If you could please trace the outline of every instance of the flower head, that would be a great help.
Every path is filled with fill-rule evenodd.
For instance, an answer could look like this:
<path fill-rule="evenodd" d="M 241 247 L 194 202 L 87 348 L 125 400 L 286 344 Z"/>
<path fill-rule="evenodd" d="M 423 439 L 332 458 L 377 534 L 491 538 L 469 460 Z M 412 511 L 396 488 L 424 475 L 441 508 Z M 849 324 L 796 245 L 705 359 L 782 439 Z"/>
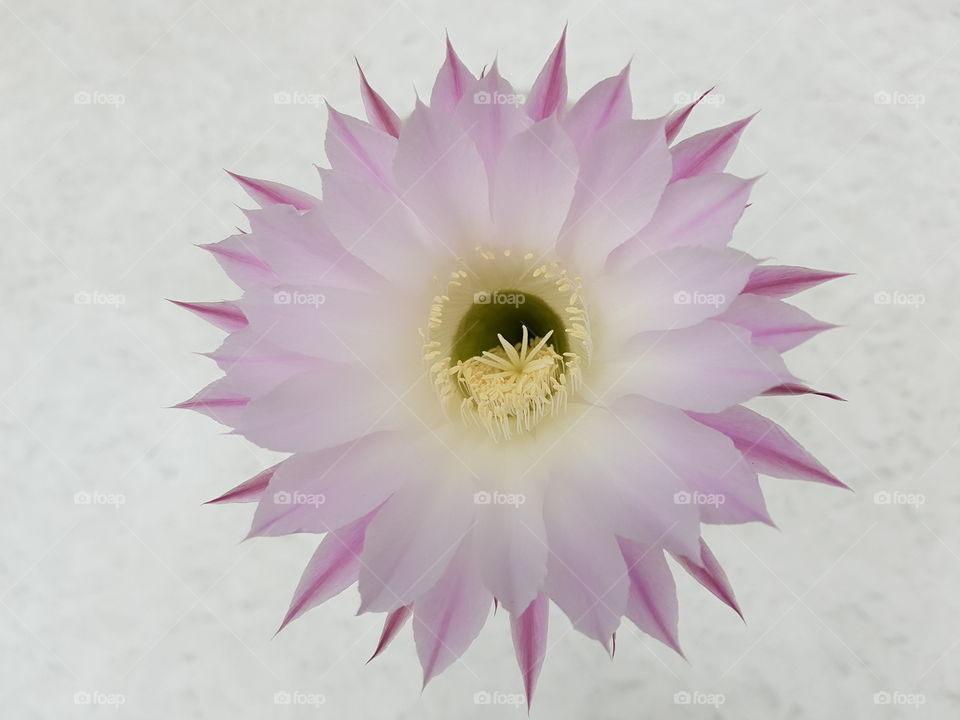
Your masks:
<path fill-rule="evenodd" d="M 623 617 L 679 652 L 676 593 L 667 555 L 735 610 L 734 591 L 701 535 L 702 523 L 769 522 L 757 473 L 842 485 L 784 430 L 741 404 L 756 396 L 815 392 L 788 372 L 780 354 L 828 327 L 782 299 L 840 274 L 766 264 L 727 246 L 754 184 L 723 171 L 749 118 L 675 142 L 696 102 L 653 120 L 633 119 L 627 69 L 600 82 L 568 109 L 563 38 L 524 98 L 493 67 L 475 78 L 450 46 L 430 98 L 403 121 L 360 75 L 367 122 L 330 109 L 321 199 L 280 184 L 235 176 L 261 208 L 246 213 L 251 229 L 207 247 L 244 292 L 234 302 L 182 304 L 230 333 L 211 356 L 225 374 L 182 405 L 208 414 L 260 446 L 291 455 L 216 501 L 256 501 L 251 535 L 325 534 L 298 587 L 284 624 L 357 582 L 363 611 L 387 614 L 378 654 L 410 617 L 426 681 L 460 657 L 485 624 L 495 599 L 508 611 L 528 698 L 544 657 L 549 603 L 555 603 L 576 628 L 609 648 Z"/>

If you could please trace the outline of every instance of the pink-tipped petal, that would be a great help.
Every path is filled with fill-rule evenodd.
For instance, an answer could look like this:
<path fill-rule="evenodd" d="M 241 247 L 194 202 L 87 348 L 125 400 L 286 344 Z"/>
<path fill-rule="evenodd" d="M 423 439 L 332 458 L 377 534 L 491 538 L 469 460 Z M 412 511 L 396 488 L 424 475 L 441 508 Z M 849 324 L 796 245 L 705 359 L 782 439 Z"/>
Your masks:
<path fill-rule="evenodd" d="M 781 352 L 792 349 L 822 332 L 838 326 L 819 321 L 801 309 L 774 298 L 755 295 L 745 294 L 736 298 L 718 319 L 745 328 L 751 332 L 752 342 L 758 345 L 770 346 Z"/>
<path fill-rule="evenodd" d="M 567 99 L 567 85 L 565 65 L 566 47 L 566 26 L 561 37 L 534 83 L 526 104 L 527 113 L 535 122 L 555 114 L 562 114 Z"/>
<path fill-rule="evenodd" d="M 484 587 L 474 566 L 469 559 L 469 543 L 462 543 L 460 550 L 448 565 L 443 575 L 436 584 L 413 603 L 413 626 L 415 643 L 423 672 L 423 685 L 447 668 L 465 652 L 482 629 L 490 613 L 492 596 Z"/>
<path fill-rule="evenodd" d="M 768 396 L 787 396 L 811 394 L 839 401 L 846 401 L 843 397 L 832 393 L 819 391 L 797 382 L 789 382 L 774 386 L 761 393 L 761 395 Z"/>
<path fill-rule="evenodd" d="M 370 662 L 382 653 L 399 633 L 412 613 L 412 606 L 406 605 L 388 613 L 385 619 L 383 628 L 375 650 L 367 662 Z"/>
<path fill-rule="evenodd" d="M 605 79 L 586 92 L 565 117 L 562 123 L 577 147 L 584 146 L 590 137 L 611 123 L 619 122 L 631 118 L 632 102 L 629 83 L 629 75 L 630 65 L 626 65 L 618 75 Z"/>
<path fill-rule="evenodd" d="M 681 246 L 701 246 L 720 247 L 730 243 L 734 228 L 742 215 L 756 179 L 743 179 L 727 174 L 711 174 L 682 180 L 668 186 L 661 197 L 655 213 L 647 225 L 611 253 L 607 261 L 607 269 L 634 264 L 641 258 L 659 251 Z"/>
<path fill-rule="evenodd" d="M 282 204 L 290 205 L 301 211 L 309 210 L 317 206 L 319 201 L 316 197 L 304 192 L 280 183 L 244 176 L 228 171 L 229 176 L 235 179 L 248 194 L 255 201 L 262 207 L 267 207 L 271 205 Z"/>
<path fill-rule="evenodd" d="M 398 139 L 401 123 L 397 114 L 382 97 L 370 85 L 361 66 L 357 60 L 357 66 L 360 76 L 362 98 L 367 116 L 372 125 Z"/>
<path fill-rule="evenodd" d="M 210 504 L 242 503 L 259 501 L 268 487 L 269 483 L 280 464 L 279 463 L 264 470 L 225 493 L 205 503 Z"/>
<path fill-rule="evenodd" d="M 430 105 L 432 109 L 445 110 L 450 110 L 456 106 L 468 92 L 471 92 L 476 80 L 463 63 L 455 51 L 449 37 L 447 35 L 445 60 L 439 72 L 431 93 Z"/>
<path fill-rule="evenodd" d="M 365 532 L 376 511 L 373 511 L 342 528 L 329 532 L 323 539 L 306 567 L 278 632 L 310 609 L 319 605 L 351 586 L 357 580 Z"/>
<path fill-rule="evenodd" d="M 511 618 L 511 628 L 516 657 L 522 675 L 528 710 L 529 711 L 539 675 L 545 658 L 548 626 L 549 600 L 545 594 L 539 593 L 522 613 Z"/>
<path fill-rule="evenodd" d="M 689 413 L 695 420 L 721 432 L 731 439 L 736 447 L 759 472 L 774 477 L 802 479 L 847 488 L 780 426 L 767 418 L 744 407 L 733 407 L 719 413 L 711 414 Z"/>
<path fill-rule="evenodd" d="M 334 170 L 365 181 L 386 190 L 393 190 L 392 166 L 397 146 L 396 138 L 366 122 L 339 112 L 328 104 L 328 125 L 325 142 L 325 147 L 329 161 Z"/>
<path fill-rule="evenodd" d="M 234 302 L 203 302 L 191 303 L 173 300 L 173 303 L 190 311 L 218 327 L 229 332 L 233 332 L 244 328 L 249 324 L 243 312 Z"/>
<path fill-rule="evenodd" d="M 722 127 L 709 130 L 682 141 L 670 149 L 673 160 L 673 173 L 671 182 L 698 175 L 722 172 L 736 148 L 740 136 L 754 116 L 749 117 Z"/>
<path fill-rule="evenodd" d="M 669 114 L 665 126 L 665 135 L 668 144 L 673 142 L 682 129 L 693 110 L 714 88 L 710 88 L 694 101 L 684 106 L 677 109 Z"/>
<path fill-rule="evenodd" d="M 849 276 L 849 273 L 832 272 L 792 266 L 760 266 L 754 270 L 743 292 L 777 298 L 786 298 L 830 280 Z"/>
<path fill-rule="evenodd" d="M 737 613 L 744 620 L 743 614 L 736 599 L 733 589 L 726 574 L 707 544 L 701 538 L 700 543 L 700 558 L 696 559 L 682 555 L 673 556 L 687 572 L 703 586 Z"/>
<path fill-rule="evenodd" d="M 265 262 L 254 254 L 249 238 L 250 234 L 239 234 L 227 238 L 217 243 L 197 246 L 211 253 L 231 280 L 243 289 L 265 285 L 270 286 L 278 282 L 278 277 Z"/>
<path fill-rule="evenodd" d="M 648 547 L 618 537 L 630 584 L 626 615 L 639 629 L 666 645 L 683 657 L 678 636 L 678 619 L 679 613 L 675 582 L 662 551 L 659 547 Z"/>
<path fill-rule="evenodd" d="M 250 401 L 249 397 L 237 391 L 230 379 L 225 377 L 214 381 L 210 383 L 189 399 L 172 406 L 176 409 L 188 409 L 204 414 L 222 424 L 236 426 Z"/>

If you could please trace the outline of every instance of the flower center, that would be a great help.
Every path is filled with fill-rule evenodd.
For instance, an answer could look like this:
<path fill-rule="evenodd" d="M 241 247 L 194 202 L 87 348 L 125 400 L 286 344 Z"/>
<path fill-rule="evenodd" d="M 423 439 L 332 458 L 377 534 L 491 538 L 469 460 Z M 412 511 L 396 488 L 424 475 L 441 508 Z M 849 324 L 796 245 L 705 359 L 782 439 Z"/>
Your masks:
<path fill-rule="evenodd" d="M 420 331 L 424 339 L 424 356 L 443 404 L 450 409 L 457 409 L 467 425 L 484 429 L 495 441 L 531 431 L 541 420 L 565 409 L 569 398 L 579 388 L 583 365 L 588 362 L 591 348 L 588 317 L 582 300 L 580 279 L 571 279 L 557 263 L 536 265 L 532 253 L 517 259 L 507 249 L 501 256 L 478 248 L 476 262 L 471 266 L 461 259 L 457 270 L 452 272 L 444 293 L 434 298 L 427 330 Z"/>

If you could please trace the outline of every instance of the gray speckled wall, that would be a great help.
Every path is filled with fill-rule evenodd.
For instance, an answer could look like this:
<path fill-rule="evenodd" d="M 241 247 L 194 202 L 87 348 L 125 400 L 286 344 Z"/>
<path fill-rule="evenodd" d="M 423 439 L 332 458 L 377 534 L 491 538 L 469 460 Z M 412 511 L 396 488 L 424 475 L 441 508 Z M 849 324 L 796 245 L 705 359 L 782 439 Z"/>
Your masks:
<path fill-rule="evenodd" d="M 731 166 L 740 176 L 764 173 L 733 244 L 785 263 L 855 272 L 855 276 L 806 293 L 799 304 L 819 317 L 844 324 L 791 355 L 797 374 L 850 400 L 770 398 L 759 404 L 813 449 L 856 493 L 788 481 L 763 481 L 779 531 L 759 526 L 713 527 L 708 536 L 735 584 L 747 625 L 686 578 L 679 578 L 681 633 L 689 664 L 624 624 L 614 662 L 555 613 L 534 718 L 949 718 L 960 708 L 960 503 L 958 429 L 960 397 L 960 249 L 960 9 L 946 0 L 599 2 L 302 2 L 1 0 L 0 10 L 0 280 L 2 287 L 0 550 L 0 707 L 7 718 L 422 718 L 523 716 L 522 707 L 475 704 L 475 693 L 519 693 L 506 617 L 498 615 L 464 657 L 422 694 L 412 639 L 406 633 L 374 664 L 363 666 L 380 632 L 377 618 L 353 616 L 358 598 L 350 591 L 271 638 L 314 543 L 302 536 L 242 543 L 252 507 L 203 508 L 200 503 L 268 464 L 271 458 L 202 417 L 164 409 L 216 376 L 213 366 L 189 352 L 215 348 L 220 334 L 162 299 L 216 300 L 236 294 L 212 259 L 192 246 L 229 235 L 247 201 L 221 167 L 320 191 L 312 162 L 324 162 L 322 95 L 343 111 L 360 113 L 352 55 L 359 56 L 372 83 L 398 108 L 411 109 L 414 86 L 425 95 L 441 59 L 443 30 L 448 28 L 464 60 L 477 70 L 498 52 L 501 70 L 519 85 L 529 84 L 569 19 L 569 75 L 574 95 L 633 59 L 632 88 L 640 115 L 662 115 L 679 97 L 717 85 L 715 102 L 697 111 L 687 131 L 725 123 L 761 109 Z M 277 705 L 275 693 L 299 692 L 300 704 Z M 274 93 L 298 93 L 303 103 L 277 104 Z"/>

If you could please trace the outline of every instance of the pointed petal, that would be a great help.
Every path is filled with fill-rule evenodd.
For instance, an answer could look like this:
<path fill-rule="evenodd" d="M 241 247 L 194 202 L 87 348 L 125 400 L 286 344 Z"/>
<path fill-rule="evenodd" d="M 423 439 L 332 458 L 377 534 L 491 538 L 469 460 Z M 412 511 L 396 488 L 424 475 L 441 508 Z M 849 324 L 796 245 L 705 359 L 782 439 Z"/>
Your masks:
<path fill-rule="evenodd" d="M 237 391 L 232 382 L 227 378 L 221 378 L 210 383 L 189 399 L 177 404 L 171 407 L 178 409 L 185 409 L 197 411 L 225 425 L 234 426 L 250 401 L 249 397 Z"/>
<path fill-rule="evenodd" d="M 738 604 L 732 587 L 723 569 L 705 541 L 700 539 L 700 558 L 696 559 L 681 555 L 673 555 L 680 564 L 693 578 L 736 612 L 744 620 L 744 616 Z"/>
<path fill-rule="evenodd" d="M 593 137 L 588 152 L 581 153 L 581 166 L 575 194 L 558 245 L 561 255 L 572 256 L 574 263 L 589 270 L 599 270 L 612 250 L 642 229 L 654 214 L 669 179 L 671 162 L 664 138 L 662 120 L 628 120 L 607 126 Z"/>
<path fill-rule="evenodd" d="M 460 549 L 450 562 L 440 580 L 413 604 L 413 621 L 414 637 L 418 655 L 423 671 L 423 682 L 424 686 L 435 676 L 442 672 L 462 655 L 481 631 L 490 613 L 492 596 L 484 587 L 468 554 L 469 542 L 461 544 Z"/>
<path fill-rule="evenodd" d="M 328 104 L 328 123 L 325 141 L 325 147 L 332 169 L 366 181 L 385 190 L 393 190 L 392 164 L 397 147 L 397 139 L 370 124 L 356 118 L 340 113 Z"/>
<path fill-rule="evenodd" d="M 399 608 L 387 614 L 381 634 L 376 648 L 373 654 L 367 662 L 370 662 L 384 651 L 398 634 L 412 613 L 412 606 L 407 605 Z"/>
<path fill-rule="evenodd" d="M 356 582 L 360 565 L 359 559 L 367 526 L 375 514 L 375 510 L 342 528 L 329 532 L 323 539 L 306 567 L 292 599 L 291 604 L 278 632 L 299 616 L 338 594 Z"/>
<path fill-rule="evenodd" d="M 254 254 L 249 240 L 250 234 L 241 233 L 227 238 L 217 243 L 211 244 L 202 244 L 197 246 L 212 254 L 229 278 L 241 288 L 246 288 L 264 285 L 268 286 L 278 282 L 277 276 L 265 262 Z"/>
<path fill-rule="evenodd" d="M 426 468 L 422 462 L 416 466 L 419 477 L 405 483 L 382 508 L 368 530 L 359 582 L 361 601 L 360 612 L 390 611 L 416 600 L 440 579 L 462 539 L 471 531 L 475 508 L 469 484 L 464 478 L 448 472 L 443 468 Z"/>
<path fill-rule="evenodd" d="M 218 327 L 229 332 L 233 332 L 244 328 L 249 324 L 242 310 L 233 302 L 203 302 L 191 303 L 173 300 L 174 304 L 189 310 Z"/>
<path fill-rule="evenodd" d="M 682 246 L 705 246 L 718 247 L 727 245 L 731 240 L 734 228 L 742 215 L 748 198 L 756 179 L 745 180 L 728 174 L 711 174 L 682 180 L 667 186 L 649 223 L 636 234 L 613 251 L 607 261 L 607 268 L 635 263 L 638 259 L 662 250 Z"/>
<path fill-rule="evenodd" d="M 404 125 L 397 152 L 394 169 L 400 193 L 422 222 L 436 237 L 438 242 L 452 249 L 474 247 L 478 240 L 489 235 L 489 189 L 485 170 L 477 149 L 470 136 L 453 115 L 434 112 L 420 103 Z"/>
<path fill-rule="evenodd" d="M 228 171 L 229 175 L 237 181 L 250 196 L 254 200 L 262 207 L 278 204 L 290 205 L 302 211 L 311 209 L 319 204 L 319 199 L 307 193 L 279 183 L 244 176 Z"/>
<path fill-rule="evenodd" d="M 845 399 L 835 394 L 818 391 L 797 382 L 791 382 L 778 385 L 770 388 L 761 394 L 765 396 L 785 396 L 811 394 L 839 401 L 845 401 Z"/>
<path fill-rule="evenodd" d="M 254 516 L 249 536 L 279 536 L 298 532 L 321 533 L 343 527 L 372 511 L 417 472 L 412 468 L 404 468 L 403 462 L 410 459 L 404 455 L 411 443 L 409 437 L 391 433 L 379 433 L 366 436 L 356 442 L 313 453 L 298 453 L 284 461 L 271 480 L 270 491 L 263 496 Z"/>
<path fill-rule="evenodd" d="M 398 139 L 401 125 L 398 115 L 389 105 L 369 84 L 361 66 L 357 60 L 357 66 L 360 76 L 362 98 L 368 119 L 372 125 Z"/>
<path fill-rule="evenodd" d="M 244 502 L 258 502 L 266 490 L 270 481 L 280 464 L 279 463 L 266 469 L 227 492 L 209 501 L 204 504 L 220 504 Z"/>
<path fill-rule="evenodd" d="M 529 711 L 546 652 L 548 622 L 549 598 L 541 592 L 520 615 L 511 618 L 511 629 L 517 660 L 523 680 L 528 710 Z"/>
<path fill-rule="evenodd" d="M 552 119 L 548 119 L 517 135 L 509 141 L 498 162 L 492 196 L 492 206 L 498 235 L 513 248 L 533 251 L 539 255 L 552 248 L 569 209 L 577 179 L 578 161 L 574 147 L 558 123 Z"/>
<path fill-rule="evenodd" d="M 759 472 L 775 477 L 802 479 L 842 487 L 847 487 L 831 473 L 780 426 L 767 418 L 744 407 L 734 407 L 716 414 L 688 413 L 697 421 L 721 432 L 731 439 L 736 447 Z"/>
<path fill-rule="evenodd" d="M 589 138 L 609 124 L 630 119 L 632 114 L 632 102 L 629 84 L 629 64 L 617 75 L 603 80 L 587 91 L 564 118 L 563 125 L 575 144 L 579 147 L 585 145 Z"/>
<path fill-rule="evenodd" d="M 554 114 L 562 114 L 566 103 L 567 95 L 567 85 L 565 65 L 566 44 L 566 26 L 561 37 L 533 85 L 531 92 L 526 104 L 527 113 L 534 121 L 538 121 Z"/>
<path fill-rule="evenodd" d="M 609 389 L 609 395 L 636 393 L 665 404 L 701 412 L 717 412 L 745 401 L 773 387 L 797 381 L 787 370 L 780 355 L 771 348 L 752 345 L 748 331 L 714 320 L 706 320 L 698 325 L 678 330 L 643 333 L 631 340 L 624 348 L 625 359 L 611 365 L 610 375 L 617 387 Z"/>
<path fill-rule="evenodd" d="M 836 325 L 819 321 L 804 311 L 796 307 L 775 298 L 746 294 L 737 297 L 718 319 L 750 330 L 753 344 L 773 347 L 780 352 L 784 352 L 797 346 L 826 330 L 833 329 Z"/>
<path fill-rule="evenodd" d="M 685 106 L 679 108 L 668 115 L 665 127 L 665 132 L 667 143 L 672 143 L 683 127 L 693 110 L 714 88 L 711 88 L 706 91 L 698 98 Z"/>
<path fill-rule="evenodd" d="M 472 88 L 476 80 L 460 59 L 453 47 L 449 37 L 447 35 L 445 61 L 438 74 L 431 95 L 430 104 L 432 108 L 442 110 L 449 110 L 457 105 L 468 91 L 472 93 Z"/>
<path fill-rule="evenodd" d="M 673 173 L 671 182 L 698 175 L 722 172 L 735 149 L 741 134 L 754 116 L 750 116 L 744 119 L 719 128 L 711 129 L 680 142 L 671 149 L 673 161 Z"/>
<path fill-rule="evenodd" d="M 754 270 L 748 283 L 742 292 L 779 298 L 785 298 L 833 279 L 850 276 L 849 273 L 832 272 L 792 266 L 761 266 Z"/>
<path fill-rule="evenodd" d="M 678 605 L 675 582 L 662 551 L 659 547 L 649 547 L 623 539 L 618 539 L 630 582 L 630 591 L 627 604 L 626 615 L 641 630 L 683 656 L 678 637 Z"/>

